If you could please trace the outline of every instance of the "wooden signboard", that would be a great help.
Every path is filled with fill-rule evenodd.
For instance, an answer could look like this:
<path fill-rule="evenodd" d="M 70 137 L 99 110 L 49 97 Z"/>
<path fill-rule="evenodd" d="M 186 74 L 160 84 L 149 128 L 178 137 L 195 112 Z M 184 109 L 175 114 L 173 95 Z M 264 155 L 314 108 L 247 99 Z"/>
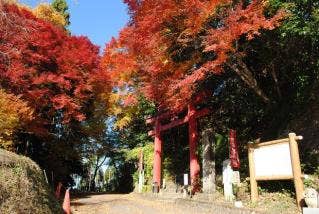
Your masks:
<path fill-rule="evenodd" d="M 257 202 L 258 196 L 257 181 L 278 180 L 294 180 L 298 208 L 301 210 L 302 203 L 303 199 L 303 192 L 304 190 L 302 178 L 297 140 L 302 140 L 302 136 L 297 136 L 293 133 L 290 133 L 288 138 L 271 141 L 257 144 L 251 143 L 248 144 L 248 152 L 249 166 L 250 176 L 251 196 L 252 202 Z"/>

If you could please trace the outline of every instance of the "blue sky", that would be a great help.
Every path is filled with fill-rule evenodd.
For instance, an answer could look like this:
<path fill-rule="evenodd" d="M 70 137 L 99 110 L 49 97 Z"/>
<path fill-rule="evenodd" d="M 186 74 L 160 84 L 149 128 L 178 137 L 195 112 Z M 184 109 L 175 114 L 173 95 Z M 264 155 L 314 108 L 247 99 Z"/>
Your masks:
<path fill-rule="evenodd" d="M 125 26 L 128 20 L 127 10 L 125 4 L 123 4 L 122 0 L 67 0 L 69 6 L 69 10 L 71 15 L 71 24 L 70 29 L 73 35 L 84 35 L 89 37 L 93 43 L 98 45 L 104 48 L 105 44 L 112 38 L 112 36 L 116 37 L 120 29 Z M 52 1 L 34 0 L 19 0 L 23 3 L 33 7 L 40 2 L 50 2 Z"/>

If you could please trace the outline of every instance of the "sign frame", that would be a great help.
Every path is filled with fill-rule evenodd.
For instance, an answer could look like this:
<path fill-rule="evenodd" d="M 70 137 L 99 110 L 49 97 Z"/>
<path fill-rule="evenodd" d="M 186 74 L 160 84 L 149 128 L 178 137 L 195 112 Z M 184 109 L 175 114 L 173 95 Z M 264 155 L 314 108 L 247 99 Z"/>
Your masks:
<path fill-rule="evenodd" d="M 251 195 L 251 199 L 253 203 L 257 202 L 258 198 L 258 188 L 257 181 L 283 180 L 293 180 L 295 188 L 297 204 L 299 211 L 303 205 L 303 195 L 304 189 L 301 170 L 300 163 L 299 152 L 298 147 L 297 140 L 302 140 L 303 138 L 302 136 L 298 136 L 294 133 L 289 133 L 288 138 L 271 141 L 260 143 L 248 143 L 248 153 L 249 167 L 250 181 Z M 261 176 L 257 177 L 255 173 L 256 172 L 255 165 L 254 156 L 254 152 L 257 148 L 273 146 L 273 145 L 282 144 L 284 143 L 288 143 L 290 152 L 290 158 L 292 170 L 292 176 L 273 175 L 271 176 Z"/>

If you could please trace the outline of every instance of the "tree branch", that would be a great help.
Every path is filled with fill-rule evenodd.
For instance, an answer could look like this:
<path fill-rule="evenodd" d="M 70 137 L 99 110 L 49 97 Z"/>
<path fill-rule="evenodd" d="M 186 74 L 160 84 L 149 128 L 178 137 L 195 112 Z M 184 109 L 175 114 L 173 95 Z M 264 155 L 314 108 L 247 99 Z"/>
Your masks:
<path fill-rule="evenodd" d="M 275 71 L 275 67 L 273 63 L 271 66 L 270 72 L 275 83 L 275 87 L 279 98 L 281 99 L 282 98 L 282 94 L 278 83 L 278 79 Z"/>
<path fill-rule="evenodd" d="M 271 101 L 270 100 L 259 86 L 258 87 L 257 81 L 254 77 L 252 73 L 248 68 L 246 64 L 243 62 L 241 57 L 235 54 L 233 58 L 235 62 L 236 63 L 226 63 L 228 67 L 229 67 L 246 83 L 250 88 L 254 90 L 254 91 L 258 96 L 262 98 L 262 99 L 265 103 L 269 103 Z"/>

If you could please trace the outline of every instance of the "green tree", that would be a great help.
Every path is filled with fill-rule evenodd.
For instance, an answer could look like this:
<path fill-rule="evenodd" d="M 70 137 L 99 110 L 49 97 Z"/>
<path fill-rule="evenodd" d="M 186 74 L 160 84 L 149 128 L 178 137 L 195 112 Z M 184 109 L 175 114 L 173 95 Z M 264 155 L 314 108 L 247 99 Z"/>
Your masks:
<path fill-rule="evenodd" d="M 38 18 L 43 19 L 54 24 L 54 25 L 62 27 L 66 27 L 69 23 L 68 24 L 66 19 L 65 21 L 65 17 L 54 9 L 51 5 L 44 3 L 40 3 L 42 4 L 37 5 L 37 7 L 33 9 L 33 11 L 34 15 Z"/>
<path fill-rule="evenodd" d="M 140 151 L 143 150 L 146 188 L 150 189 L 152 183 L 153 153 L 153 138 L 147 135 L 148 129 L 145 119 L 149 116 L 155 114 L 155 108 L 153 104 L 149 102 L 143 97 L 139 97 L 135 107 L 136 111 L 131 113 L 132 118 L 128 125 L 119 130 L 116 129 L 112 131 L 116 134 L 117 139 L 113 145 L 117 150 L 112 155 L 109 164 L 114 168 L 114 172 L 113 176 L 114 182 L 111 182 L 109 189 L 121 192 L 128 192 L 132 191 L 137 180 L 137 165 Z M 116 120 L 112 122 L 116 125 Z"/>
<path fill-rule="evenodd" d="M 66 26 L 69 26 L 70 24 L 70 13 L 68 11 L 68 5 L 66 1 L 64 0 L 53 0 L 53 2 L 51 4 L 54 9 L 58 12 L 65 18 Z"/>

